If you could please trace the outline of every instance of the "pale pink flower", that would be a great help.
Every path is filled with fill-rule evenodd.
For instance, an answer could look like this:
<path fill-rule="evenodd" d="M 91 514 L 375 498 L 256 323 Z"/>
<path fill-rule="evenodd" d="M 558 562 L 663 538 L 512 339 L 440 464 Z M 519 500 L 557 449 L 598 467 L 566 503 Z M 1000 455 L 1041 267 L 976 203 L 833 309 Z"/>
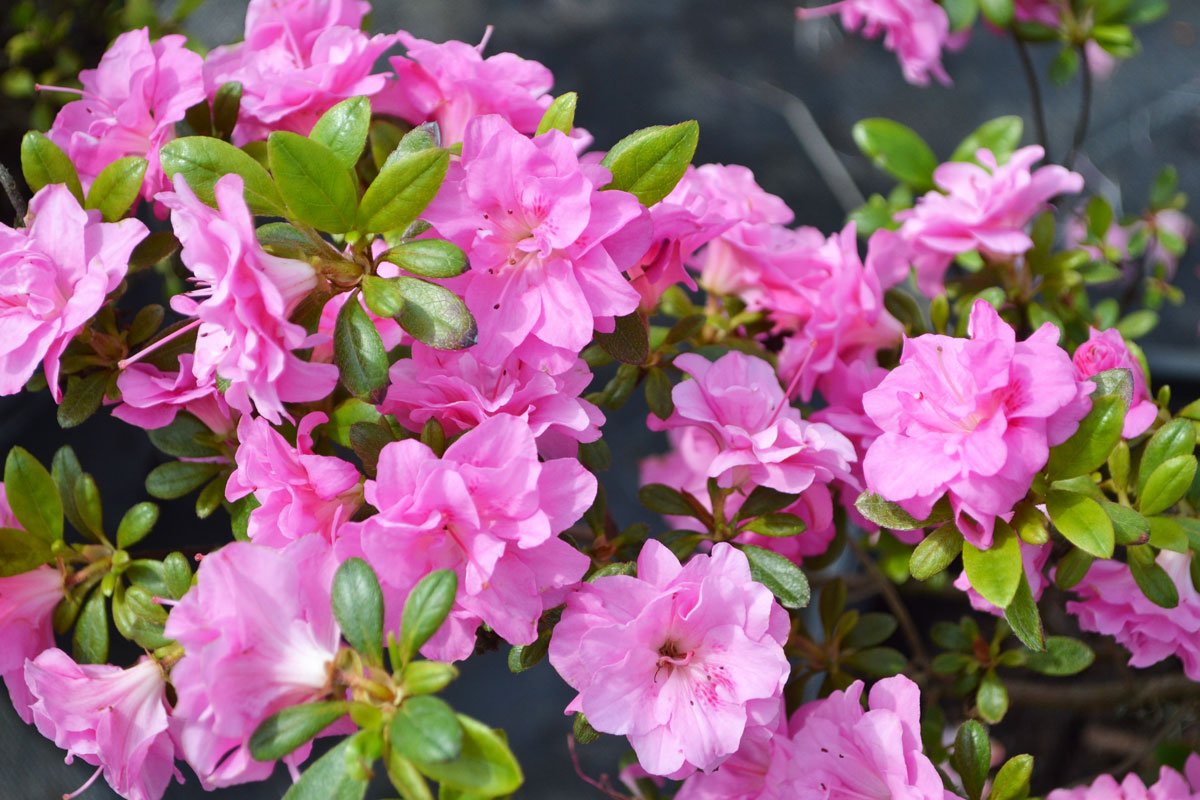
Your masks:
<path fill-rule="evenodd" d="M 949 45 L 949 19 L 944 9 L 933 0 L 841 0 L 817 8 L 797 8 L 796 13 L 799 19 L 804 20 L 840 12 L 843 26 L 849 31 L 856 32 L 861 28 L 863 37 L 870 39 L 883 35 L 883 45 L 896 54 L 906 80 L 911 84 L 925 86 L 931 74 L 944 86 L 952 83 L 941 63 L 941 50 Z"/>
<path fill-rule="evenodd" d="M 187 49 L 185 36 L 168 35 L 152 43 L 146 28 L 120 34 L 103 56 L 97 69 L 81 71 L 82 98 L 64 105 L 46 135 L 66 152 L 77 169 L 84 188 L 90 187 L 96 176 L 109 164 L 123 157 L 136 156 L 148 160 L 141 195 L 148 200 L 167 187 L 159 157 L 160 148 L 175 137 L 175 124 L 183 119 L 187 109 L 205 99 L 201 56 Z"/>
<path fill-rule="evenodd" d="M 1014 16 L 1018 21 L 1036 23 L 1050 27 L 1058 27 L 1061 15 L 1061 7 L 1057 0 L 1014 0 L 1013 5 Z"/>
<path fill-rule="evenodd" d="M 64 184 L 52 184 L 41 189 L 31 200 L 26 228 L 11 228 L 0 222 L 0 396 L 19 393 L 41 362 L 54 399 L 60 401 L 59 360 L 75 335 L 81 331 L 103 306 L 107 295 L 116 288 L 126 274 L 130 252 L 149 233 L 142 222 L 132 219 L 103 224 L 99 211 L 85 211 Z"/>
<path fill-rule="evenodd" d="M 918 519 L 928 516 L 935 502 L 947 493 L 959 528 L 975 547 L 990 548 L 995 518 L 1007 514 L 1028 490 L 1033 476 L 1047 464 L 1049 448 L 1068 439 L 1090 408 L 1091 382 L 1078 382 L 1068 355 L 1058 345 L 1059 330 L 1048 322 L 1026 340 L 1017 343 L 1014 330 L 983 300 L 975 301 L 968 328 L 970 340 L 931 334 L 905 340 L 899 365 L 862 398 L 864 409 L 883 432 L 870 446 L 863 464 L 868 489 L 898 504 Z"/>
<path fill-rule="evenodd" d="M 1019 540 L 1024 574 L 1030 588 L 1034 601 L 1040 600 L 1049 582 L 1044 569 L 1053 549 L 1051 544 L 1035 545 Z M 954 587 L 967 593 L 970 604 L 975 610 L 1001 617 L 1005 610 L 988 601 L 973 588 L 965 571 L 954 581 Z"/>
<path fill-rule="evenodd" d="M 113 416 L 130 424 L 149 430 L 160 428 L 172 423 L 180 411 L 186 411 L 199 419 L 216 434 L 231 434 L 235 427 L 233 413 L 220 393 L 212 376 L 204 383 L 198 382 L 193 371 L 194 355 L 186 353 L 179 356 L 177 372 L 165 372 L 150 364 L 136 363 L 128 365 L 118 378 L 117 385 L 121 393 L 121 403 L 113 409 Z"/>
<path fill-rule="evenodd" d="M 169 734 L 164 675 L 158 662 L 148 657 L 127 669 L 109 665 L 80 665 L 60 649 L 51 648 L 25 664 L 25 680 L 36 701 L 31 710 L 37 730 L 67 752 L 68 764 L 76 757 L 99 768 L 114 791 L 128 800 L 160 800 L 177 771 L 174 765 L 174 746 Z"/>
<path fill-rule="evenodd" d="M 406 597 L 419 580 L 436 569 L 453 569 L 458 576 L 458 595 L 448 621 L 421 651 L 431 658 L 460 661 L 474 651 L 475 631 L 484 622 L 510 644 L 529 644 L 537 638 L 537 622 L 544 611 L 562 602 L 565 592 L 583 577 L 590 560 L 558 536 L 577 520 L 592 503 L 596 490 L 596 479 L 574 459 L 539 460 L 533 434 L 525 420 L 505 414 L 490 417 L 452 443 L 440 460 L 427 446 L 413 439 L 388 444 L 380 451 L 377 479 L 365 482 L 365 498 L 379 513 L 343 528 L 337 545 L 339 557 L 362 556 L 374 567 L 382 582 L 389 618 L 398 621 Z"/>
<path fill-rule="evenodd" d="M 268 420 L 279 424 L 285 402 L 308 402 L 324 398 L 337 383 L 337 367 L 303 361 L 292 352 L 318 343 L 299 325 L 288 321 L 288 315 L 318 281 L 314 268 L 303 261 L 276 257 L 265 252 L 256 239 L 254 220 L 244 201 L 242 177 L 232 173 L 216 181 L 217 210 L 199 201 L 180 174 L 175 177 L 175 192 L 161 193 L 157 199 L 172 210 L 172 226 L 183 246 L 181 257 L 201 288 L 172 298 L 172 306 L 177 312 L 199 318 L 199 332 L 192 372 L 201 385 L 219 378 L 229 383 L 223 395 L 231 407 L 247 414 L 255 410 Z"/>
<path fill-rule="evenodd" d="M 230 477 L 225 490 L 226 499 L 234 502 L 252 493 L 260 505 L 249 514 L 247 534 L 256 543 L 280 548 L 313 532 L 332 542 L 342 524 L 349 520 L 362 504 L 361 475 L 354 465 L 335 456 L 319 455 L 313 452 L 312 430 L 327 421 L 325 413 L 313 412 L 299 420 L 295 448 L 264 419 L 244 415 L 238 426 L 239 445 L 235 455 L 237 467 Z"/>
<path fill-rule="evenodd" d="M 651 228 L 648 214 L 632 195 L 619 191 L 598 191 L 611 180 L 609 172 L 597 164 L 581 163 L 569 139 L 559 131 L 551 131 L 532 140 L 518 133 L 504 118 L 492 114 L 468 122 L 461 160 L 453 164 L 438 196 L 423 215 L 441 235 L 465 250 L 472 269 L 456 283 L 479 326 L 479 340 L 473 352 L 482 362 L 497 364 L 531 338 L 560 355 L 554 368 L 567 369 L 592 338 L 593 330 L 612 331 L 614 318 L 636 311 L 641 298 L 621 273 L 636 264 L 649 247 Z"/>
<path fill-rule="evenodd" d="M 197 583 L 170 612 L 164 633 L 184 647 L 185 656 L 172 668 L 171 679 L 178 697 L 171 721 L 171 733 L 183 757 L 195 771 L 205 789 L 263 780 L 273 772 L 275 764 L 253 760 L 246 743 L 262 721 L 284 708 L 321 698 L 330 679 L 330 668 L 340 645 L 340 632 L 330 607 L 330 593 L 336 564 L 328 544 L 317 536 L 308 536 L 280 549 L 242 542 L 233 543 L 205 557 L 198 570 Z M 285 760 L 292 765 L 308 757 L 307 745 Z"/>
<path fill-rule="evenodd" d="M 1132 353 L 1120 332 L 1114 328 L 1102 331 L 1090 327 L 1088 340 L 1076 349 L 1073 359 L 1077 377 L 1084 380 L 1101 372 L 1112 369 L 1128 369 L 1131 373 L 1133 392 L 1131 403 L 1126 415 L 1122 432 L 1123 438 L 1131 439 L 1145 432 L 1157 418 L 1158 409 L 1148 390 L 1145 372 L 1140 362 Z"/>
<path fill-rule="evenodd" d="M 766 587 L 752 580 L 745 555 L 724 542 L 714 545 L 711 555 L 696 555 L 684 566 L 660 542 L 648 540 L 639 555 L 637 577 L 619 575 L 599 578 L 572 593 L 550 643 L 550 661 L 563 679 L 579 692 L 566 712 L 582 711 L 598 731 L 627 736 L 643 768 L 651 774 L 679 777 L 697 769 L 712 771 L 738 750 L 747 729 L 775 723 L 782 711 L 781 694 L 790 668 L 782 648 L 788 634 L 788 617 Z"/>
<path fill-rule="evenodd" d="M 1148 667 L 1175 654 L 1182 661 L 1185 674 L 1194 681 L 1200 681 L 1200 596 L 1192 582 L 1189 572 L 1190 559 L 1196 556 L 1162 550 L 1156 560 L 1177 588 L 1179 603 L 1175 608 L 1165 609 L 1151 602 L 1136 584 L 1127 564 L 1112 560 L 1096 560 L 1082 581 L 1073 589 L 1080 599 L 1065 604 L 1068 612 L 1077 616 L 1081 629 L 1111 636 L 1131 653 L 1129 664 L 1134 667 Z"/>
<path fill-rule="evenodd" d="M 398 361 L 391 367 L 389 392 L 379 410 L 392 415 L 409 430 L 419 432 L 428 420 L 437 419 L 449 437 L 461 434 L 500 413 L 524 418 L 538 442 L 539 451 L 550 456 L 571 456 L 577 443 L 592 442 L 599 438 L 604 415 L 594 404 L 579 397 L 592 381 L 592 373 L 580 358 L 564 372 L 553 371 L 535 361 L 529 363 L 514 352 L 494 367 L 483 363 L 470 351 L 442 351 L 418 343 L 413 345 L 411 358 Z"/>
<path fill-rule="evenodd" d="M 1128 773 L 1119 784 L 1112 775 L 1103 775 L 1095 779 L 1090 785 L 1050 791 L 1045 800 L 1200 800 L 1200 756 L 1194 753 L 1188 756 L 1183 774 L 1167 766 L 1160 767 L 1157 782 L 1148 787 L 1136 773 Z"/>
<path fill-rule="evenodd" d="M 697 772 L 687 778 L 674 800 L 797 800 L 808 795 L 801 794 L 802 783 L 795 757 L 795 746 L 787 731 L 784 718 L 781 714 L 777 728 L 757 727 L 747 730 L 738 751 L 713 772 Z"/>
<path fill-rule="evenodd" d="M 830 798 L 860 798 L 864 800 L 952 800 L 956 796 L 945 789 L 935 766 L 923 753 L 920 732 L 920 694 L 917 685 L 904 675 L 896 675 L 872 685 L 866 711 L 861 702 L 864 683 L 857 680 L 847 689 L 802 706 L 790 720 L 799 786 L 795 797 Z"/>
<path fill-rule="evenodd" d="M 695 427 L 711 435 L 719 450 L 706 469 L 707 477 L 716 478 L 722 487 L 767 486 L 782 492 L 798 494 L 817 482 L 827 483 L 838 477 L 853 484 L 848 465 L 856 458 L 850 442 L 827 424 L 804 422 L 798 409 L 791 406 L 768 362 L 733 350 L 713 363 L 693 352 L 678 356 L 673 364 L 693 378 L 673 387 L 674 413 L 664 421 L 651 414 L 646 423 L 653 430 Z"/>
<path fill-rule="evenodd" d="M 943 275 L 955 256 L 975 250 L 988 257 L 1007 258 L 1027 252 L 1034 244 L 1024 229 L 1036 215 L 1049 208 L 1048 202 L 1060 194 L 1081 192 L 1084 184 L 1083 177 L 1055 164 L 1031 169 L 1045 154 L 1041 146 L 1033 145 L 1017 150 L 1004 165 L 999 166 L 993 152 L 981 148 L 975 156 L 980 163 L 950 162 L 941 165 L 934 171 L 934 181 L 941 191 L 931 191 L 920 198 L 914 207 L 896 214 L 896 219 L 904 222 L 899 233 L 913 248 L 912 258 L 921 290 L 930 295 L 941 292 Z"/>
<path fill-rule="evenodd" d="M 206 59 L 204 70 L 206 90 L 211 97 L 225 82 L 241 82 L 243 89 L 238 121 L 233 138 L 236 145 L 267 137 L 272 131 L 284 130 L 307 135 L 321 115 L 338 102 L 353 97 L 376 95 L 388 82 L 384 73 L 371 74 L 375 61 L 397 40 L 395 35 L 366 36 L 359 28 L 370 7 L 369 3 L 350 0 L 251 0 L 247 10 L 244 43 L 215 48 Z"/>
<path fill-rule="evenodd" d="M 396 37 L 407 49 L 406 56 L 388 59 L 396 75 L 379 98 L 378 108 L 416 125 L 427 122 L 437 122 L 443 143 L 449 144 L 463 141 L 468 122 L 475 117 L 493 114 L 501 116 L 516 130 L 524 134 L 534 134 L 551 99 L 548 93 L 553 83 L 553 74 L 543 64 L 508 53 L 500 53 L 484 59 L 482 53 L 492 32 L 490 26 L 482 41 L 475 46 L 459 41 L 437 43 L 417 38 L 402 30 Z"/>

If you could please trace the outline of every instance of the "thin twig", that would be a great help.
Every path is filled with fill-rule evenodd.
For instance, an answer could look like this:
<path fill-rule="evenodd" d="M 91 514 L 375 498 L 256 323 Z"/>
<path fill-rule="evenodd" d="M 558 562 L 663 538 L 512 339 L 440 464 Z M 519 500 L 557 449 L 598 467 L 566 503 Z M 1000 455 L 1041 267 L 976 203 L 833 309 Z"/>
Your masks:
<path fill-rule="evenodd" d="M 592 779 L 582 768 L 576 749 L 574 735 L 567 734 L 567 744 L 571 760 L 577 775 L 583 781 L 592 786 L 612 800 L 634 800 L 629 796 L 621 793 L 612 788 L 607 775 L 602 775 L 600 780 Z"/>
<path fill-rule="evenodd" d="M 1013 38 L 1030 93 L 1032 109 L 1038 142 L 1045 152 L 1045 159 L 1050 161 L 1049 145 L 1044 108 L 1039 81 L 1026 42 L 1014 34 Z"/>
<path fill-rule="evenodd" d="M 1093 81 L 1090 67 L 1088 63 L 1086 51 L 1083 45 L 1079 45 L 1077 49 L 1081 63 L 1081 96 L 1080 111 L 1077 120 L 1071 149 L 1064 163 L 1068 169 L 1072 168 L 1086 138 L 1091 114 Z"/>
<path fill-rule="evenodd" d="M 878 587 L 887 605 L 897 620 L 912 653 L 912 659 L 920 670 L 927 669 L 930 661 L 919 632 L 901 597 L 894 584 L 882 572 L 858 542 L 852 537 L 847 537 L 847 541 L 857 557 Z"/>
<path fill-rule="evenodd" d="M 0 164 L 0 185 L 3 189 L 16 215 L 16 220 L 18 225 L 22 224 L 27 212 L 27 204 L 13 176 L 6 167 Z"/>

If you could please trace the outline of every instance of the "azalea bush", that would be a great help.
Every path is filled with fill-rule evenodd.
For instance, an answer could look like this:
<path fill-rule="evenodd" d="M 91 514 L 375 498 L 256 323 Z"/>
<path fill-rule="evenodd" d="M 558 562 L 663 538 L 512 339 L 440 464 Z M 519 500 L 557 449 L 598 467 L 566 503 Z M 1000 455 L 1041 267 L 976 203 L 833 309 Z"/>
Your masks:
<path fill-rule="evenodd" d="M 1181 744 L 1157 776 L 1103 775 L 1074 788 L 1036 785 L 1034 752 L 1004 752 L 993 740 L 1021 704 L 1091 711 L 1166 705 L 1181 726 L 1195 725 L 1200 686 L 1200 403 L 1154 383 L 1136 342 L 1182 294 L 1171 282 L 1192 228 L 1173 171 L 1163 169 L 1143 210 L 1124 215 L 1071 168 L 1086 136 L 1092 81 L 1137 50 L 1134 30 L 1167 11 L 1158 0 L 850 0 L 798 11 L 803 25 L 827 14 L 896 52 L 908 81 L 951 80 L 940 58 L 981 26 L 1017 42 L 1038 107 L 1040 79 L 1027 50 L 1056 46 L 1052 77 L 1085 87 L 1073 142 L 1027 144 L 1020 116 L 984 121 L 942 162 L 914 130 L 879 117 L 855 125 L 854 141 L 895 183 L 830 235 L 794 223 L 793 213 L 741 166 L 693 163 L 699 126 L 674 120 L 601 143 L 574 123 L 587 98 L 556 94 L 544 65 L 479 45 L 364 32 L 360 0 L 250 0 L 243 41 L 200 55 L 182 35 L 123 32 L 73 91 L 47 131 L 24 136 L 19 167 L 31 196 L 5 171 L 3 185 L 20 218 L 0 228 L 0 393 L 48 393 L 65 429 L 103 412 L 143 430 L 165 459 L 145 479 L 146 494 L 227 521 L 228 543 L 195 553 L 156 527 L 159 505 L 140 501 L 108 527 L 97 483 L 69 446 L 44 465 L 19 446 L 7 453 L 0 499 L 0 671 L 19 717 L 96 771 L 75 797 L 102 776 L 123 798 L 158 800 L 187 775 L 209 790 L 292 773 L 288 800 L 362 799 L 378 774 L 405 800 L 518 797 L 525 776 L 503 734 L 439 698 L 466 658 L 504 647 L 512 680 L 545 659 L 577 695 L 564 710 L 563 735 L 582 746 L 604 734 L 628 740 L 629 758 L 586 782 L 608 798 L 895 798 L 1200 798 L 1200 757 Z M 603 424 L 639 392 L 670 449 L 637 465 L 616 463 Z M 605 472 L 637 469 L 653 528 L 606 504 Z M 132 303 L 137 283 L 156 286 L 164 305 Z"/>

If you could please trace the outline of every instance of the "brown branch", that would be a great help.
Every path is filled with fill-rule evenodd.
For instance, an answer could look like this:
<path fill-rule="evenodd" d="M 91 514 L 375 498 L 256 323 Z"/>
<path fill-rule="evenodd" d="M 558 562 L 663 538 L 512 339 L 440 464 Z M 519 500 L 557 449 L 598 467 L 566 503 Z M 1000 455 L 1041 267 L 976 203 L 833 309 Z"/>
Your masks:
<path fill-rule="evenodd" d="M 1139 706 L 1168 701 L 1200 700 L 1200 684 L 1182 675 L 1165 675 L 1130 681 L 1113 681 L 1101 683 L 1070 684 L 1013 680 L 1004 682 L 1013 703 L 1059 709 L 1085 711 L 1108 705 Z"/>

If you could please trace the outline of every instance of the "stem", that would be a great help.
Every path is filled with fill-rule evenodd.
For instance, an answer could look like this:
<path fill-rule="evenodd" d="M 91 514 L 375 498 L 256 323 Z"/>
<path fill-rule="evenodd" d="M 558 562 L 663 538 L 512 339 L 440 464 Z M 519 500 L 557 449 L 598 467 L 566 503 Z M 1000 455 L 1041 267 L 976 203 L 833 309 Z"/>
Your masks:
<path fill-rule="evenodd" d="M 193 321 L 156 341 L 133 356 L 119 361 L 117 365 L 119 369 L 124 370 L 130 365 L 136 362 L 178 337 L 185 334 L 202 323 L 198 318 Z"/>
<path fill-rule="evenodd" d="M 1038 141 L 1045 152 L 1045 159 L 1050 161 L 1049 145 L 1044 108 L 1040 86 L 1034 66 L 1026 42 L 1014 34 L 1013 39 L 1015 43 L 1022 68 L 1030 93 L 1031 104 Z"/>
<path fill-rule="evenodd" d="M 27 212 L 27 204 L 17 185 L 13 175 L 0 163 L 0 185 L 3 189 L 16 215 L 17 224 L 22 224 Z"/>
<path fill-rule="evenodd" d="M 912 653 L 913 659 L 919 669 L 924 671 L 930 661 L 919 632 L 900 595 L 894 585 L 882 572 L 859 543 L 853 537 L 847 536 L 847 541 L 858 559 L 863 565 L 878 588 L 890 610 L 896 618 Z"/>
<path fill-rule="evenodd" d="M 1182 675 L 1169 675 L 1128 681 L 1116 681 L 1088 684 L 1047 683 L 1006 679 L 1005 684 L 1013 703 L 1070 710 L 1085 711 L 1109 705 L 1138 706 L 1172 700 L 1200 699 L 1200 683 L 1194 682 Z"/>
<path fill-rule="evenodd" d="M 1090 120 L 1092 101 L 1092 77 L 1084 45 L 1078 45 L 1077 50 L 1081 63 L 1081 102 L 1079 115 L 1077 120 L 1071 149 L 1063 165 L 1071 169 L 1086 138 Z"/>

